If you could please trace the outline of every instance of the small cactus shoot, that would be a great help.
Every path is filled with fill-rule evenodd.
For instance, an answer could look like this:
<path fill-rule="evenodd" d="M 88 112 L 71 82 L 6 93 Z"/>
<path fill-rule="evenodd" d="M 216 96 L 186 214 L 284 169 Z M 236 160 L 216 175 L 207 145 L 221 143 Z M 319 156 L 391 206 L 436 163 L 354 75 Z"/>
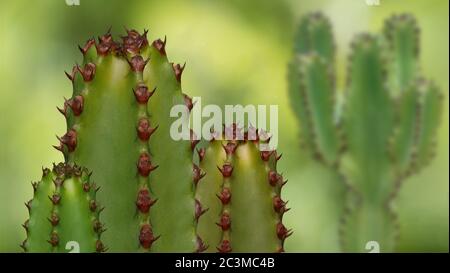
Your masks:
<path fill-rule="evenodd" d="M 78 244 L 80 252 L 102 252 L 106 250 L 104 245 L 100 239 L 100 235 L 105 229 L 104 224 L 98 219 L 102 208 L 96 200 L 97 187 L 90 179 L 91 173 L 86 169 L 70 164 L 60 163 L 53 166 L 52 170 L 44 168 L 41 181 L 33 183 L 34 196 L 26 205 L 29 211 L 29 218 L 23 225 L 27 234 L 26 240 L 21 244 L 25 252 L 59 252 L 63 253 L 68 252 L 66 247 L 69 242 L 73 241 Z"/>
<path fill-rule="evenodd" d="M 285 227 L 282 222 L 283 214 L 287 211 L 286 204 L 281 198 L 281 189 L 285 183 L 281 174 L 277 172 L 276 165 L 280 157 L 275 151 L 259 151 L 260 140 L 250 140 L 246 136 L 244 140 L 217 140 L 213 138 L 207 146 L 199 151 L 200 169 L 207 174 L 197 185 L 196 198 L 209 209 L 200 220 L 197 229 L 199 234 L 209 246 L 207 252 L 282 252 L 284 241 L 293 232 Z M 231 126 L 230 130 L 241 130 L 235 126 Z M 197 211 L 203 214 L 203 208 Z M 217 224 L 217 229 L 210 228 Z"/>

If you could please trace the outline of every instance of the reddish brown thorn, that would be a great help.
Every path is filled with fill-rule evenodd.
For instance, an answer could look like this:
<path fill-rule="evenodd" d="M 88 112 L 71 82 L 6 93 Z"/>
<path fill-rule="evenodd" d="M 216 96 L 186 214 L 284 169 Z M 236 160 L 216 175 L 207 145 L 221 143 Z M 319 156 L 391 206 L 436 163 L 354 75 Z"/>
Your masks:
<path fill-rule="evenodd" d="M 194 252 L 198 253 L 205 252 L 203 251 L 207 250 L 208 246 L 206 245 L 205 244 L 201 238 L 197 235 L 196 238 L 196 251 Z"/>
<path fill-rule="evenodd" d="M 159 236 L 155 238 L 152 230 L 150 225 L 148 224 L 144 224 L 141 228 L 140 230 L 139 241 L 142 247 L 146 249 L 149 249 L 154 241 L 155 241 L 161 236 Z"/>
<path fill-rule="evenodd" d="M 75 116 L 79 116 L 82 112 L 83 111 L 83 107 L 84 101 L 83 96 L 79 95 L 78 95 L 67 101 L 67 104 L 71 109 Z"/>
<path fill-rule="evenodd" d="M 51 226 L 55 226 L 58 225 L 60 220 L 57 214 L 56 213 L 52 213 L 51 217 L 47 219 L 49 220 L 49 222 L 53 225 Z"/>
<path fill-rule="evenodd" d="M 289 210 L 290 209 L 286 209 L 286 206 L 287 202 L 284 202 L 281 198 L 280 196 L 277 196 L 273 197 L 273 207 L 275 211 L 279 213 L 283 213 Z"/>
<path fill-rule="evenodd" d="M 60 138 L 58 136 L 58 139 L 60 142 L 68 147 L 69 152 L 73 152 L 75 150 L 77 143 L 77 134 L 75 130 L 74 129 L 70 129 L 65 135 Z"/>
<path fill-rule="evenodd" d="M 98 206 L 95 200 L 90 200 L 89 205 L 89 209 L 92 211 L 90 212 L 94 212 L 96 211 Z"/>
<path fill-rule="evenodd" d="M 87 63 L 82 70 L 77 64 L 77 68 L 78 70 L 81 74 L 85 82 L 87 82 L 91 81 L 94 77 L 96 69 L 96 68 L 95 64 L 91 63 Z"/>
<path fill-rule="evenodd" d="M 66 117 L 66 105 L 65 103 L 64 108 L 62 108 L 56 107 L 59 112 L 64 116 Z"/>
<path fill-rule="evenodd" d="M 188 95 L 184 94 L 183 94 L 185 106 L 189 109 L 190 112 L 192 110 L 193 106 L 192 97 L 191 99 Z"/>
<path fill-rule="evenodd" d="M 82 173 L 82 171 L 81 167 L 80 167 L 75 164 L 73 168 L 73 175 L 77 177 L 81 177 Z"/>
<path fill-rule="evenodd" d="M 148 57 L 145 61 L 142 56 L 138 55 L 134 56 L 133 56 L 130 61 L 128 61 L 129 64 L 132 70 L 136 72 L 143 72 L 144 69 L 149 60 L 149 58 Z"/>
<path fill-rule="evenodd" d="M 56 176 L 61 176 L 65 174 L 67 170 L 69 173 L 71 170 L 71 169 L 70 165 L 66 165 L 63 163 L 58 163 L 57 165 L 53 164 L 53 171 L 58 175 Z M 59 182 L 62 183 L 62 182 L 63 181 Z"/>
<path fill-rule="evenodd" d="M 33 188 L 33 192 L 36 192 L 38 185 L 38 183 L 36 182 L 31 182 Z"/>
<path fill-rule="evenodd" d="M 268 161 L 274 152 L 275 151 L 262 151 L 260 152 L 261 156 L 261 159 L 264 161 Z"/>
<path fill-rule="evenodd" d="M 138 53 L 142 47 L 148 45 L 148 41 L 146 37 L 147 33 L 147 30 L 144 31 L 144 35 L 140 35 L 136 30 L 126 30 L 127 32 L 127 36 L 122 37 L 123 41 L 123 51 L 125 52 Z"/>
<path fill-rule="evenodd" d="M 65 74 L 70 81 L 73 81 L 74 79 L 74 75 L 69 74 L 68 72 L 64 71 Z"/>
<path fill-rule="evenodd" d="M 278 238 L 283 241 L 292 234 L 292 230 L 288 230 L 281 222 L 279 222 L 276 227 L 276 230 Z"/>
<path fill-rule="evenodd" d="M 220 222 L 215 224 L 218 225 L 224 231 L 230 229 L 231 223 L 230 215 L 226 212 L 223 212 L 220 219 Z"/>
<path fill-rule="evenodd" d="M 137 133 L 140 140 L 145 141 L 147 141 L 154 132 L 158 127 L 157 125 L 155 128 L 152 128 L 151 129 L 149 120 L 146 118 L 141 118 L 138 123 L 137 129 Z"/>
<path fill-rule="evenodd" d="M 22 227 L 27 231 L 25 232 L 28 232 L 29 226 L 29 219 L 27 219 L 24 223 L 23 225 L 22 223 Z"/>
<path fill-rule="evenodd" d="M 181 82 L 181 77 L 186 64 L 185 63 L 182 67 L 180 64 L 172 64 L 173 69 L 175 74 L 175 76 L 178 82 Z"/>
<path fill-rule="evenodd" d="M 206 175 L 206 173 L 202 173 L 202 170 L 195 164 L 193 164 L 193 172 L 192 170 L 194 184 L 197 185 L 200 180 Z"/>
<path fill-rule="evenodd" d="M 209 208 L 206 209 L 202 208 L 202 206 L 199 200 L 195 199 L 195 220 L 198 222 L 199 219 L 201 215 L 203 215 L 207 210 L 208 212 Z"/>
<path fill-rule="evenodd" d="M 45 177 L 49 174 L 50 174 L 50 169 L 46 168 L 42 168 L 42 176 Z"/>
<path fill-rule="evenodd" d="M 255 142 L 259 141 L 259 137 L 256 128 L 252 126 L 251 125 L 248 129 L 248 131 L 244 133 L 244 139 L 246 140 L 250 140 Z"/>
<path fill-rule="evenodd" d="M 190 139 L 191 145 L 191 149 L 193 152 L 196 146 L 200 141 L 197 137 L 193 130 L 191 128 L 190 131 Z"/>
<path fill-rule="evenodd" d="M 158 199 L 153 200 L 150 198 L 150 194 L 148 189 L 147 189 L 144 188 L 139 190 L 138 195 L 136 202 L 136 205 L 138 209 L 141 213 L 148 213 L 150 208 L 157 200 Z"/>
<path fill-rule="evenodd" d="M 262 129 L 258 129 L 257 131 L 258 139 L 260 139 L 262 141 L 269 142 L 270 140 L 270 136 L 266 131 Z"/>
<path fill-rule="evenodd" d="M 223 240 L 220 245 L 217 249 L 220 253 L 228 253 L 232 251 L 231 245 L 229 240 Z"/>
<path fill-rule="evenodd" d="M 148 90 L 148 87 L 144 84 L 141 83 L 136 86 L 136 89 L 133 89 L 134 94 L 136 99 L 138 103 L 143 104 L 147 104 L 147 103 L 149 99 L 154 93 L 156 89 L 157 88 L 153 89 L 150 93 Z"/>
<path fill-rule="evenodd" d="M 85 192 L 89 192 L 91 188 L 91 185 L 87 182 L 85 183 L 83 183 L 83 191 Z"/>
<path fill-rule="evenodd" d="M 217 167 L 221 173 L 222 173 L 223 177 L 230 177 L 232 174 L 233 170 L 233 166 L 229 163 L 225 163 L 221 169 L 218 165 Z"/>
<path fill-rule="evenodd" d="M 30 201 L 24 203 L 28 210 L 28 212 L 30 212 L 32 203 L 32 200 L 28 200 Z"/>
<path fill-rule="evenodd" d="M 98 55 L 106 56 L 110 51 L 113 47 L 113 43 L 110 44 L 101 42 L 96 47 Z"/>
<path fill-rule="evenodd" d="M 58 234 L 54 231 L 50 236 L 50 240 L 46 241 L 49 243 L 54 247 L 56 247 L 59 243 L 59 238 Z"/>
<path fill-rule="evenodd" d="M 104 229 L 103 228 L 103 227 L 102 223 L 97 219 L 95 219 L 93 223 L 93 228 L 94 232 L 98 233 L 102 233 Z"/>
<path fill-rule="evenodd" d="M 142 176 L 147 177 L 150 173 L 150 172 L 154 170 L 159 166 L 153 166 L 151 162 L 150 156 L 146 153 L 142 153 L 144 154 L 141 154 L 138 160 L 137 166 L 139 174 Z"/>
<path fill-rule="evenodd" d="M 158 50 L 161 55 L 166 56 L 165 46 L 166 44 L 166 35 L 163 42 L 161 39 L 159 39 L 155 40 L 152 44 L 154 48 L 155 47 Z"/>
<path fill-rule="evenodd" d="M 25 245 L 27 241 L 28 240 L 24 240 L 20 245 L 20 246 L 23 250 L 24 251 L 25 251 L 26 253 L 27 249 Z"/>
<path fill-rule="evenodd" d="M 64 150 L 62 146 L 61 145 L 57 146 L 56 145 L 52 145 L 52 147 L 61 152 L 64 153 Z"/>
<path fill-rule="evenodd" d="M 237 144 L 232 142 L 228 142 L 226 145 L 222 145 L 222 146 L 224 149 L 227 155 L 231 155 L 234 154 L 235 151 L 237 147 Z"/>
<path fill-rule="evenodd" d="M 96 243 L 96 252 L 101 253 L 101 252 L 105 252 L 107 250 L 104 245 L 101 241 L 102 240 L 97 240 Z"/>
<path fill-rule="evenodd" d="M 55 205 L 59 204 L 61 199 L 60 195 L 58 194 L 53 194 L 51 197 L 49 196 L 50 201 Z"/>
<path fill-rule="evenodd" d="M 72 67 L 72 71 L 70 75 L 68 72 L 64 71 L 66 76 L 73 82 L 75 78 L 75 74 L 78 70 L 78 65 Z"/>
<path fill-rule="evenodd" d="M 105 208 L 104 206 L 100 208 L 99 208 L 98 212 L 99 214 L 103 212 Z"/>
<path fill-rule="evenodd" d="M 223 188 L 220 194 L 221 195 L 217 194 L 216 195 L 221 201 L 223 205 L 229 204 L 229 203 L 231 199 L 231 192 L 229 188 Z"/>
<path fill-rule="evenodd" d="M 197 149 L 197 151 L 199 158 L 200 162 L 202 161 L 205 156 L 206 150 L 203 148 L 199 148 L 201 149 Z"/>
<path fill-rule="evenodd" d="M 278 183 L 282 178 L 282 176 L 275 171 L 271 170 L 270 172 L 269 170 L 268 176 L 269 182 L 271 186 L 276 186 Z"/>
<path fill-rule="evenodd" d="M 276 155 L 276 161 L 280 160 L 283 154 L 279 154 L 281 155 Z"/>
<path fill-rule="evenodd" d="M 110 51 L 115 49 L 118 47 L 115 42 L 114 42 L 111 34 L 110 33 L 111 28 L 110 28 L 107 33 L 100 37 L 98 37 L 99 43 L 100 44 L 96 45 L 97 53 L 104 56 L 108 54 Z"/>
<path fill-rule="evenodd" d="M 85 47 L 78 46 L 82 54 L 85 55 L 88 50 L 94 45 L 95 45 L 95 40 L 92 38 L 88 40 L 87 41 L 84 46 Z"/>

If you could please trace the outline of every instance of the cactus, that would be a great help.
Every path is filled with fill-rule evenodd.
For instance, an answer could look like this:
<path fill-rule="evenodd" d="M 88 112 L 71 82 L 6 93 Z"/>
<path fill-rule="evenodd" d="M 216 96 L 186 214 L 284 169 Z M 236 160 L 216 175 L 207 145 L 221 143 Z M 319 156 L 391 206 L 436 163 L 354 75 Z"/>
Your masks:
<path fill-rule="evenodd" d="M 220 140 L 213 138 L 207 146 L 198 150 L 200 165 L 197 169 L 200 177 L 204 173 L 208 174 L 197 184 L 196 200 L 208 208 L 207 214 L 199 220 L 197 231 L 204 241 L 209 247 L 206 251 L 232 252 L 282 252 L 284 240 L 293 233 L 285 227 L 282 222 L 283 214 L 287 211 L 286 204 L 281 198 L 281 189 L 286 182 L 276 169 L 277 162 L 281 156 L 277 155 L 276 151 L 259 151 L 259 145 L 261 141 L 256 136 L 256 130 L 248 131 L 254 133 L 254 141 L 250 140 L 247 133 L 241 138 L 235 137 L 241 134 L 242 129 L 232 125 L 224 131 L 234 131 L 234 137 L 230 140 Z M 206 210 L 199 206 L 196 211 L 198 216 Z M 216 224 L 218 228 L 211 228 Z"/>
<path fill-rule="evenodd" d="M 45 168 L 43 171 L 42 180 L 38 182 L 32 183 L 34 191 L 34 198 L 26 203 L 29 212 L 29 218 L 23 225 L 27 233 L 27 238 L 22 244 L 22 248 L 27 252 L 67 252 L 66 247 L 67 243 L 71 241 L 78 242 L 81 252 L 101 252 L 106 250 L 99 236 L 105 229 L 99 219 L 99 215 L 102 209 L 96 200 L 96 193 L 98 189 L 90 180 L 90 173 L 87 169 L 79 167 L 75 165 L 62 163 L 53 166 L 52 170 Z"/>
<path fill-rule="evenodd" d="M 338 104 L 334 75 L 334 46 L 331 25 L 325 16 L 320 13 L 314 13 L 305 17 L 301 22 L 296 39 L 295 58 L 289 65 L 289 89 L 294 109 L 299 119 L 301 130 L 301 137 L 305 147 L 320 161 L 337 172 L 349 188 L 347 209 L 342 219 L 340 235 L 343 250 L 356 252 L 365 251 L 365 246 L 368 241 L 378 241 L 382 252 L 390 252 L 395 250 L 395 243 L 398 236 L 398 225 L 395 212 L 392 208 L 393 201 L 403 180 L 427 164 L 434 153 L 435 139 L 441 107 L 440 103 L 441 97 L 438 89 L 433 83 L 422 78 L 420 74 L 418 61 L 419 49 L 419 30 L 413 17 L 409 15 L 394 16 L 386 21 L 382 37 L 366 34 L 357 35 L 351 45 L 351 53 L 348 61 L 347 82 L 342 102 Z"/>
<path fill-rule="evenodd" d="M 217 177 L 212 171 L 207 183 L 199 183 L 205 175 L 194 162 L 194 150 L 199 142 L 191 130 L 189 142 L 172 140 L 170 131 L 172 123 L 171 110 L 174 105 L 185 105 L 181 122 L 189 125 L 189 116 L 193 106 L 192 100 L 181 91 L 181 78 L 184 66 L 169 63 L 165 51 L 166 40 L 156 40 L 150 45 L 147 40 L 147 31 L 141 34 L 134 30 L 127 30 L 127 36 L 122 37 L 122 42 L 114 41 L 109 31 L 97 40 L 91 39 L 80 49 L 83 55 L 83 65 L 75 65 L 71 73 L 66 73 L 73 86 L 73 96 L 65 100 L 64 107 L 58 109 L 66 118 L 67 132 L 58 139 L 60 143 L 55 148 L 63 153 L 66 163 L 55 167 L 54 172 L 44 171 L 43 182 L 36 188 L 34 200 L 28 205 L 31 209 L 30 220 L 26 226 L 28 237 L 24 244 L 26 251 L 44 252 L 54 250 L 63 251 L 63 243 L 69 239 L 79 242 L 82 252 L 105 250 L 104 244 L 113 252 L 204 252 L 208 247 L 197 233 L 198 228 L 207 236 L 219 231 L 216 222 L 200 221 L 202 215 L 209 215 L 207 219 L 215 218 L 214 212 L 222 208 L 216 199 L 216 187 L 225 183 L 221 176 Z M 236 174 L 228 179 L 237 185 L 231 206 L 248 207 L 253 201 L 260 207 L 266 207 L 265 213 L 256 213 L 251 217 L 259 217 L 264 227 L 258 237 L 246 236 L 253 224 L 242 215 L 235 212 L 232 237 L 237 237 L 235 247 L 237 251 L 283 251 L 283 240 L 291 233 L 280 222 L 286 207 L 280 196 L 282 177 L 276 171 L 276 152 L 264 156 L 262 161 L 254 161 L 257 152 L 254 144 L 236 143 L 239 147 L 236 159 L 230 155 L 230 160 L 236 161 Z M 44 207 L 40 200 L 54 190 L 49 182 L 55 177 L 57 194 L 78 179 L 80 171 L 76 164 L 87 167 L 93 171 L 92 177 L 101 189 L 96 198 L 106 208 L 101 217 L 108 226 L 108 232 L 104 233 L 100 242 L 97 235 L 104 231 L 103 226 L 89 214 L 85 218 L 65 216 L 60 225 L 70 222 L 72 226 L 63 228 L 49 226 L 44 220 L 51 211 L 61 212 L 62 208 L 48 204 Z M 92 195 L 73 201 L 73 206 L 82 206 L 85 202 L 97 204 Z M 82 189 L 88 186 L 88 195 L 93 187 L 86 180 L 84 168 Z M 53 235 L 50 242 L 54 245 L 53 249 L 44 243 L 49 234 Z M 240 150 L 253 154 L 247 158 L 239 158 Z M 250 180 L 254 174 L 253 184 L 238 183 L 245 179 Z M 211 155 L 211 160 L 222 155 L 222 151 L 212 150 L 218 155 Z M 223 230 L 228 230 L 224 215 L 221 220 Z M 227 250 L 224 237 L 220 251 Z M 94 230 L 85 220 L 94 220 Z M 96 237 L 97 241 L 92 246 L 90 239 Z M 208 238 L 213 245 L 220 241 Z M 255 183 L 262 180 L 266 183 L 261 186 Z M 277 200 L 275 212 L 271 204 Z M 252 170 L 252 166 L 259 169 L 258 174 Z M 74 230 L 82 222 L 82 229 Z M 68 179 L 63 183 L 58 183 L 62 179 Z M 268 173 L 271 186 L 267 183 Z M 247 195 L 254 191 L 254 195 Z"/>
<path fill-rule="evenodd" d="M 175 141 L 170 138 L 169 128 L 172 121 L 169 112 L 173 105 L 186 103 L 189 111 L 192 107 L 191 99 L 181 92 L 181 78 L 184 66 L 174 65 L 168 61 L 165 48 L 166 42 L 159 39 L 150 44 L 147 39 L 147 31 L 141 34 L 134 30 L 127 30 L 127 35 L 122 38 L 122 42 L 114 41 L 109 31 L 97 41 L 91 39 L 80 49 L 84 56 L 82 66 L 76 65 L 71 74 L 66 73 L 73 84 L 73 94 L 60 111 L 67 119 L 67 132 L 60 140 L 60 145 L 55 147 L 64 153 L 66 161 L 86 166 L 93 170 L 93 177 L 102 190 L 98 197 L 100 202 L 108 208 L 102 217 L 110 228 L 103 238 L 111 251 L 149 251 L 151 246 L 153 251 L 164 252 L 172 251 L 183 252 L 191 252 L 197 249 L 194 221 L 194 193 L 192 177 L 192 150 L 197 142 Z M 171 229 L 178 232 L 168 234 Z"/>

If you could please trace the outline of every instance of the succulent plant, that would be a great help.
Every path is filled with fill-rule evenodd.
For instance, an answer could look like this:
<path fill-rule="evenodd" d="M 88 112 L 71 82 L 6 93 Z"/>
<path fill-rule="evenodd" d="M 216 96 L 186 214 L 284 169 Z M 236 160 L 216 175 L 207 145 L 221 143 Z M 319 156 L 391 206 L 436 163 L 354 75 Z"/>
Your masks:
<path fill-rule="evenodd" d="M 102 209 L 96 199 L 96 193 L 98 189 L 95 184 L 90 181 L 90 172 L 86 169 L 70 164 L 61 163 L 53 166 L 52 170 L 45 168 L 43 170 L 42 181 L 32 183 L 34 191 L 34 197 L 26 203 L 29 213 L 29 218 L 23 225 L 27 233 L 27 239 L 23 242 L 22 247 L 25 252 L 67 252 L 66 246 L 72 241 L 77 242 L 80 252 L 102 252 L 106 250 L 100 238 L 100 234 L 105 230 L 104 226 L 99 219 L 99 215 Z"/>
<path fill-rule="evenodd" d="M 56 148 L 64 153 L 65 160 L 86 166 L 93 170 L 93 178 L 102 189 L 98 196 L 99 201 L 108 208 L 102 216 L 109 228 L 103 239 L 111 251 L 149 251 L 153 244 L 152 251 L 165 252 L 171 251 L 188 252 L 196 250 L 201 244 L 195 235 L 194 214 L 194 192 L 192 172 L 192 152 L 197 142 L 171 140 L 169 132 L 171 122 L 170 109 L 177 104 L 186 104 L 188 112 L 192 107 L 191 99 L 181 92 L 181 79 L 184 66 L 172 64 L 167 59 L 165 47 L 166 42 L 159 39 L 150 44 L 147 39 L 147 31 L 141 34 L 134 30 L 127 30 L 127 35 L 123 37 L 121 42 L 115 41 L 109 31 L 96 41 L 90 38 L 80 50 L 83 54 L 83 64 L 74 66 L 72 73 L 67 75 L 73 84 L 73 96 L 64 102 L 64 108 L 59 110 L 67 119 L 67 131 Z M 169 234 L 172 229 L 178 231 Z"/>
<path fill-rule="evenodd" d="M 334 72 L 334 62 L 335 48 L 331 25 L 327 18 L 320 13 L 313 13 L 304 17 L 301 21 L 295 41 L 295 57 L 289 65 L 289 90 L 293 106 L 300 123 L 303 146 L 309 150 L 315 158 L 337 172 L 349 188 L 347 209 L 342 219 L 340 234 L 343 250 L 356 252 L 364 251 L 367 241 L 377 241 L 382 252 L 394 251 L 398 232 L 398 225 L 395 212 L 392 208 L 393 201 L 403 180 L 420 169 L 428 163 L 434 154 L 435 139 L 441 108 L 441 95 L 436 85 L 421 76 L 419 68 L 419 30 L 415 19 L 410 15 L 396 15 L 387 20 L 381 37 L 368 34 L 361 34 L 355 37 L 351 45 L 351 53 L 348 61 L 347 84 L 341 98 L 336 88 Z"/>
<path fill-rule="evenodd" d="M 281 189 L 286 182 L 276 169 L 277 161 L 282 157 L 275 151 L 260 151 L 259 145 L 262 141 L 257 138 L 256 130 L 252 130 L 254 136 L 249 139 L 247 132 L 244 137 L 225 140 L 213 138 L 206 147 L 198 150 L 200 165 L 197 171 L 200 175 L 207 174 L 197 186 L 196 197 L 198 216 L 206 210 L 200 207 L 200 203 L 208 209 L 207 213 L 199 220 L 197 230 L 202 239 L 210 246 L 206 251 L 232 252 L 282 252 L 284 241 L 293 232 L 285 227 L 282 222 L 283 214 L 289 210 L 286 206 L 286 202 L 281 199 Z M 233 130 L 236 137 L 243 130 L 231 125 L 228 130 Z M 213 225 L 219 226 L 214 230 Z"/>
<path fill-rule="evenodd" d="M 199 226 L 206 235 L 220 231 L 215 222 L 199 222 L 202 215 L 215 213 L 220 203 L 216 203 L 216 187 L 224 182 L 222 176 L 218 177 L 212 171 L 207 183 L 199 182 L 205 175 L 194 162 L 194 151 L 199 141 L 190 130 L 190 140 L 182 141 L 172 139 L 170 131 L 173 120 L 171 109 L 177 105 L 184 105 L 183 122 L 189 125 L 189 116 L 193 105 L 192 100 L 181 91 L 181 79 L 184 66 L 169 63 L 166 53 L 166 40 L 157 39 L 150 44 L 147 39 L 147 31 L 141 34 L 134 30 L 128 30 L 121 42 L 114 41 L 110 31 L 96 40 L 90 39 L 80 49 L 83 55 L 83 64 L 74 66 L 71 73 L 66 73 L 73 86 L 72 98 L 65 100 L 64 107 L 59 109 L 66 119 L 68 132 L 58 138 L 60 143 L 55 148 L 63 153 L 66 162 L 64 166 L 85 166 L 93 171 L 92 176 L 100 190 L 95 198 L 105 207 L 102 218 L 109 230 L 102 234 L 102 243 L 94 241 L 93 249 L 102 251 L 107 248 L 112 252 L 204 252 L 210 243 L 214 252 L 219 241 L 212 239 L 207 244 L 197 235 Z M 229 180 L 236 180 L 233 200 L 224 208 L 251 205 L 252 199 L 258 206 L 269 208 L 262 214 L 256 212 L 253 216 L 263 220 L 260 236 L 245 237 L 254 223 L 243 218 L 243 214 L 234 213 L 231 228 L 237 239 L 234 248 L 241 252 L 255 250 L 262 252 L 283 251 L 283 240 L 291 233 L 281 224 L 281 217 L 284 212 L 284 203 L 279 199 L 274 212 L 272 199 L 280 194 L 282 179 L 275 169 L 275 154 L 266 154 L 267 160 L 253 161 L 259 155 L 253 144 L 239 143 L 239 151 L 251 150 L 252 156 L 245 158 L 238 158 L 235 174 Z M 23 247 L 29 251 L 44 252 L 52 249 L 45 243 L 50 233 L 60 229 L 47 224 L 46 229 L 41 227 L 52 210 L 51 206 L 33 208 L 41 199 L 52 193 L 50 182 L 55 174 L 44 171 L 44 187 L 38 187 L 33 200 L 30 205 L 32 213 L 27 227 L 28 237 Z M 59 236 L 59 241 L 68 240 L 77 241 L 78 236 L 95 236 L 104 230 L 97 220 L 89 218 L 80 220 L 77 214 L 72 220 L 71 230 Z M 81 252 L 91 251 L 90 244 L 80 237 Z M 223 230 L 230 231 L 224 213 L 220 222 Z M 226 236 L 217 249 L 227 253 Z M 242 183 L 242 179 L 250 179 L 254 174 L 253 183 L 247 185 Z M 60 246 L 53 237 L 49 240 L 60 252 Z M 42 240 L 42 248 L 34 247 L 36 240 Z M 79 207 L 85 203 L 90 197 L 79 200 Z M 98 230 L 94 230 L 91 222 L 87 223 L 87 219 L 94 221 L 94 227 L 100 226 Z M 210 158 L 220 157 L 223 152 L 214 150 L 217 154 Z M 260 171 L 256 174 L 251 166 L 257 167 Z M 248 169 L 240 168 L 246 164 L 250 165 Z M 83 225 L 79 230 L 73 231 L 78 225 Z M 275 176 L 268 178 L 266 171 Z M 60 185 L 71 184 L 71 180 Z M 272 186 L 267 183 L 267 179 L 271 180 Z M 200 184 L 203 190 L 197 190 Z"/>

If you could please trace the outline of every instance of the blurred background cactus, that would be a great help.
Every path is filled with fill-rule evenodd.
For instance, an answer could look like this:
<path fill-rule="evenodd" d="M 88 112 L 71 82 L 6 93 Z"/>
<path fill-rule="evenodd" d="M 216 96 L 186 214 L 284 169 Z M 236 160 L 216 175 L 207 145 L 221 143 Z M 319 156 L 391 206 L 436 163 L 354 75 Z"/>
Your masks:
<path fill-rule="evenodd" d="M 179 63 L 187 62 L 187 68 L 183 74 L 184 89 L 191 95 L 202 96 L 202 104 L 279 104 L 279 150 L 283 151 L 283 158 L 277 167 L 288 175 L 289 181 L 283 189 L 283 200 L 289 200 L 289 207 L 296 208 L 283 216 L 283 223 L 295 231 L 284 244 L 287 251 L 339 251 L 337 228 L 341 208 L 335 205 L 342 203 L 344 189 L 330 170 L 312 159 L 299 146 L 299 126 L 287 92 L 286 65 L 292 58 L 292 41 L 300 18 L 311 11 L 320 10 L 329 17 L 333 25 L 335 44 L 340 53 L 335 56 L 336 86 L 344 86 L 348 44 L 355 33 L 366 31 L 379 33 L 387 17 L 394 13 L 413 13 L 422 29 L 420 44 L 420 62 L 423 75 L 434 80 L 444 94 L 442 121 L 438 131 L 437 154 L 429 166 L 403 184 L 396 200 L 401 233 L 396 251 L 448 251 L 448 80 L 448 1 L 404 0 L 380 1 L 380 6 L 368 6 L 365 1 L 327 0 L 308 1 L 288 0 L 232 0 L 228 1 L 138 0 L 130 2 L 98 0 L 80 1 L 80 6 L 67 6 L 64 1 L 45 0 L 33 1 L 3 1 L 0 5 L 0 32 L 2 39 L 0 46 L 0 111 L 2 118 L 0 125 L 0 251 L 21 252 L 19 244 L 25 237 L 24 231 L 18 228 L 28 217 L 23 201 L 33 197 L 33 189 L 26 181 L 33 181 L 41 176 L 39 166 L 51 166 L 52 162 L 64 161 L 62 155 L 50 148 L 55 142 L 54 134 L 63 135 L 66 131 L 63 116 L 55 114 L 55 105 L 61 105 L 62 97 L 71 97 L 71 83 L 64 78 L 63 71 L 70 71 L 73 60 L 79 60 L 79 51 L 74 45 L 83 45 L 88 35 L 101 35 L 112 25 L 113 36 L 123 32 L 123 25 L 140 30 L 150 26 L 149 40 L 168 36 L 167 48 L 173 61 Z"/>
<path fill-rule="evenodd" d="M 419 29 L 414 17 L 408 14 L 395 15 L 386 20 L 384 27 L 384 36 L 380 37 L 365 33 L 357 35 L 351 43 L 351 52 L 347 64 L 347 81 L 342 93 L 336 93 L 334 57 L 335 49 L 332 24 L 322 13 L 316 12 L 307 15 L 301 20 L 295 40 L 295 56 L 289 67 L 289 92 L 300 123 L 303 148 L 308 149 L 315 159 L 334 170 L 341 181 L 347 186 L 346 205 L 341 219 L 340 232 L 340 241 L 344 251 L 361 252 L 366 251 L 366 244 L 372 240 L 379 245 L 380 252 L 394 252 L 399 230 L 396 212 L 392 208 L 394 200 L 404 179 L 428 164 L 435 153 L 436 132 L 439 124 L 443 99 L 436 85 L 424 79 L 420 73 L 419 58 Z"/>

